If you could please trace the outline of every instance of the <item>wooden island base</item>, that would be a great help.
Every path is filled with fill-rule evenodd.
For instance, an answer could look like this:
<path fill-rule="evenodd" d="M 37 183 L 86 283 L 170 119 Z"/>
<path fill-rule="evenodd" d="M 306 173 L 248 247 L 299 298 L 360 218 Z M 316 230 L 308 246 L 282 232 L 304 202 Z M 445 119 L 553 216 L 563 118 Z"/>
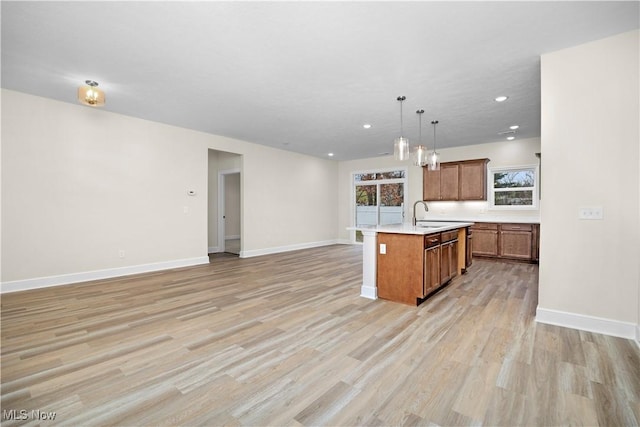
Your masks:
<path fill-rule="evenodd" d="M 411 305 L 418 305 L 459 274 L 463 274 L 471 263 L 471 250 L 467 251 L 468 229 L 464 227 L 458 229 L 423 235 L 379 232 L 377 236 L 377 274 L 376 278 L 378 297 L 384 299 Z"/>

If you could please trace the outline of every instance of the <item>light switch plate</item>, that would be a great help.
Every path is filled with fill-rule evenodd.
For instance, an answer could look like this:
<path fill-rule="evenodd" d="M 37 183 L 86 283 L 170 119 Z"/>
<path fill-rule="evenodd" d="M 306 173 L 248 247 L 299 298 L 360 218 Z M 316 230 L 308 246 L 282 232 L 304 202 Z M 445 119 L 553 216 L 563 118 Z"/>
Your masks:
<path fill-rule="evenodd" d="M 603 207 L 579 207 L 578 218 L 584 220 L 603 220 Z"/>
<path fill-rule="evenodd" d="M 379 246 L 380 255 L 381 254 L 386 254 L 386 244 L 382 244 L 382 242 Z"/>

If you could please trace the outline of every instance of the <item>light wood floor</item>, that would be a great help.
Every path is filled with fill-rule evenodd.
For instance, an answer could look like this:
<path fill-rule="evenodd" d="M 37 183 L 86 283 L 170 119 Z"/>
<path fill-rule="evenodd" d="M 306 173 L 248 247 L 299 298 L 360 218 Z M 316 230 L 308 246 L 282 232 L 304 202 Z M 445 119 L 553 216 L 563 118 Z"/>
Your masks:
<path fill-rule="evenodd" d="M 56 413 L 56 419 L 40 425 L 273 425 L 582 425 L 627 426 L 640 424 L 640 351 L 632 341 L 535 323 L 537 266 L 476 260 L 468 273 L 418 307 L 359 297 L 362 253 L 360 246 L 333 246 L 248 259 L 222 255 L 213 257 L 210 265 L 12 294 L 2 295 L 1 395 L 4 425 L 35 424 L 31 410 Z M 28 411 L 28 420 L 20 421 L 7 419 L 11 409 Z"/>

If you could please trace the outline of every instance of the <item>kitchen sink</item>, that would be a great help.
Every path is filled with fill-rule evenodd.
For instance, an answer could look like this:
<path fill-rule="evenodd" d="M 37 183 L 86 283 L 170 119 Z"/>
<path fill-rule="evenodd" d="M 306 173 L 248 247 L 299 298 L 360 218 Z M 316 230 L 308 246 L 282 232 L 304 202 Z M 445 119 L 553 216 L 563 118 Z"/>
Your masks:
<path fill-rule="evenodd" d="M 433 221 L 422 221 L 418 220 L 416 224 L 416 226 L 423 228 L 440 228 L 442 227 L 456 225 L 456 223 L 455 222 Z"/>

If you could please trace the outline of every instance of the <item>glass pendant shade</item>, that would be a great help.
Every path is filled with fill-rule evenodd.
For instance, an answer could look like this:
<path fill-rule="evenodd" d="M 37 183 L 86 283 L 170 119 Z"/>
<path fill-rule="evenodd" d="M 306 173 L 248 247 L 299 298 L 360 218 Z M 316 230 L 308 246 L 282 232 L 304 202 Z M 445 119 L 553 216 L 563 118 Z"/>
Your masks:
<path fill-rule="evenodd" d="M 409 159 L 409 140 L 403 136 L 394 139 L 394 156 L 395 160 L 404 161 Z"/>
<path fill-rule="evenodd" d="M 436 151 L 436 126 L 439 122 L 438 120 L 434 120 L 431 122 L 433 126 L 434 145 L 433 150 L 428 156 L 427 166 L 429 170 L 435 171 L 440 170 L 440 160 L 439 155 Z"/>
<path fill-rule="evenodd" d="M 427 166 L 429 170 L 431 170 L 435 171 L 440 170 L 440 162 L 439 155 L 437 152 L 433 151 L 433 152 L 429 153 L 427 161 Z"/>
<path fill-rule="evenodd" d="M 83 104 L 88 106 L 97 107 L 105 105 L 105 95 L 103 91 L 97 87 L 98 83 L 90 80 L 86 80 L 86 85 L 79 87 L 78 92 L 78 101 Z"/>
<path fill-rule="evenodd" d="M 412 155 L 413 159 L 413 166 L 423 166 L 427 165 L 428 161 L 428 152 L 427 148 L 423 145 L 418 145 L 414 147 Z"/>
<path fill-rule="evenodd" d="M 403 125 L 402 118 L 402 104 L 406 97 L 404 96 L 398 96 L 396 100 L 400 102 L 400 136 L 394 139 L 394 156 L 395 160 L 400 161 L 404 161 L 409 159 L 409 155 L 410 151 L 409 142 L 408 138 L 402 136 Z"/>
<path fill-rule="evenodd" d="M 418 115 L 419 121 L 419 140 L 418 145 L 413 148 L 412 155 L 412 164 L 415 166 L 419 166 L 421 167 L 427 165 L 427 157 L 428 151 L 426 147 L 422 143 L 422 137 L 421 133 L 422 127 L 422 115 L 424 112 L 423 108 L 416 111 Z"/>

